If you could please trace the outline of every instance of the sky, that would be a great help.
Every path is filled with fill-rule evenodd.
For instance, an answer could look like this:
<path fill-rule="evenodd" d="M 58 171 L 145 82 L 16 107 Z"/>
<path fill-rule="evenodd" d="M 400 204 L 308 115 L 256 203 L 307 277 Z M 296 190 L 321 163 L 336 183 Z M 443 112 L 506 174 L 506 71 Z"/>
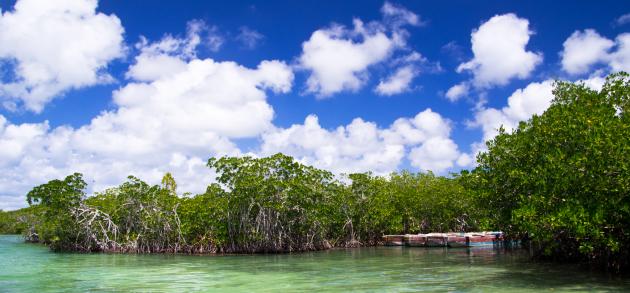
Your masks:
<path fill-rule="evenodd" d="M 202 193 L 216 175 L 204 165 L 210 157 L 245 156 L 261 157 L 281 152 L 295 157 L 298 161 L 340 174 L 369 171 L 381 175 L 405 169 L 415 172 L 431 171 L 442 176 L 474 167 L 476 154 L 485 150 L 485 142 L 493 138 L 501 125 L 509 131 L 520 122 L 543 112 L 550 105 L 554 80 L 581 82 L 594 89 L 600 89 L 609 73 L 630 70 L 630 4 L 622 1 L 190 1 L 0 0 L 0 201 L 0 209 L 9 210 L 26 206 L 25 195 L 32 187 L 77 172 L 83 173 L 90 194 L 121 184 L 130 174 L 156 185 L 167 171 L 178 181 L 178 192 Z"/>

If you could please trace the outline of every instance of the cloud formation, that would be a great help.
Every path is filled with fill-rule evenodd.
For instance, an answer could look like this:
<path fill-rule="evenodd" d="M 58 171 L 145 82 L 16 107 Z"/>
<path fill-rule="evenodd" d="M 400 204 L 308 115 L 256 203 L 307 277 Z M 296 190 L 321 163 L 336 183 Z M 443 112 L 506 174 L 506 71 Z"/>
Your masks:
<path fill-rule="evenodd" d="M 473 75 L 472 84 L 478 88 L 487 88 L 505 85 L 514 78 L 523 79 L 529 77 L 533 71 L 543 60 L 542 53 L 528 51 L 526 47 L 533 32 L 529 28 L 529 21 L 512 13 L 494 16 L 473 31 L 471 35 L 472 50 L 474 55 L 473 59 L 458 66 L 457 72 L 470 71 Z"/>
<path fill-rule="evenodd" d="M 417 25 L 421 23 L 418 16 L 405 8 L 386 2 L 381 9 L 383 20 L 378 22 L 365 23 L 359 19 L 353 19 L 353 28 L 349 29 L 342 25 L 334 24 L 329 27 L 315 31 L 307 41 L 302 44 L 302 52 L 298 59 L 299 67 L 309 72 L 306 88 L 306 92 L 315 94 L 317 97 L 324 98 L 343 91 L 356 91 L 363 87 L 369 78 L 368 67 L 385 61 L 397 50 L 405 47 L 408 33 L 402 26 L 409 25 Z"/>
<path fill-rule="evenodd" d="M 563 69 L 570 74 L 580 74 L 588 72 L 592 64 L 608 60 L 608 51 L 614 46 L 614 42 L 600 35 L 594 29 L 587 29 L 583 31 L 575 31 L 563 44 L 564 49 L 561 54 L 562 61 L 561 61 Z"/>
<path fill-rule="evenodd" d="M 54 1 L 19 0 L 12 11 L 4 11 L 0 17 L 0 62 L 11 64 L 11 76 L 0 76 L 0 100 L 5 108 L 14 110 L 22 106 L 33 112 L 41 112 L 45 105 L 54 98 L 69 90 L 112 81 L 112 77 L 106 72 L 107 65 L 113 60 L 125 56 L 125 47 L 123 41 L 124 30 L 118 17 L 97 12 L 97 0 L 72 1 L 68 0 Z"/>
<path fill-rule="evenodd" d="M 451 129 L 449 121 L 430 109 L 426 109 L 411 118 L 400 118 L 395 121 L 387 128 L 380 128 L 373 122 L 369 122 L 359 118 L 354 119 L 350 124 L 329 130 L 321 127 L 317 116 L 309 115 L 302 124 L 296 124 L 284 129 L 279 128 L 262 135 L 261 155 L 268 155 L 278 152 L 289 154 L 304 163 L 327 169 L 337 173 L 347 173 L 372 171 L 378 174 L 386 174 L 396 170 L 404 158 L 408 155 L 412 165 L 422 170 L 430 170 L 440 173 L 451 167 L 459 155 L 458 147 L 449 137 Z M 434 153 L 427 154 L 428 150 Z"/>
<path fill-rule="evenodd" d="M 561 58 L 562 67 L 564 71 L 572 75 L 577 75 L 589 73 L 598 65 L 603 65 L 605 69 L 614 72 L 623 71 L 630 72 L 630 33 L 625 33 L 618 35 L 614 41 L 602 36 L 592 29 L 586 29 L 582 31 L 575 31 L 563 44 L 563 50 L 560 54 Z"/>
<path fill-rule="evenodd" d="M 470 91 L 469 86 L 467 82 L 462 82 L 453 86 L 446 92 L 445 96 L 449 101 L 454 102 L 458 101 L 459 99 L 468 95 L 469 89 Z"/>
<path fill-rule="evenodd" d="M 410 85 L 414 77 L 418 74 L 418 70 L 412 65 L 407 65 L 397 69 L 394 73 L 385 79 L 380 81 L 375 90 L 379 94 L 388 96 L 401 93 L 409 90 Z"/>

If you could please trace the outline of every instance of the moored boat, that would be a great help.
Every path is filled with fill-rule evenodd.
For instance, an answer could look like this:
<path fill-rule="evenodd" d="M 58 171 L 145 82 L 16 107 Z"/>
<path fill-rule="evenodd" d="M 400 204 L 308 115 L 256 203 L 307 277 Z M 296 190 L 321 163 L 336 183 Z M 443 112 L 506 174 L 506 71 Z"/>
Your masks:
<path fill-rule="evenodd" d="M 405 245 L 413 247 L 418 247 L 425 246 L 426 242 L 427 236 L 423 234 L 406 234 L 404 238 L 405 242 Z"/>
<path fill-rule="evenodd" d="M 404 235 L 384 235 L 383 237 L 383 241 L 384 241 L 386 246 L 403 246 L 404 244 Z"/>
<path fill-rule="evenodd" d="M 425 246 L 430 247 L 443 247 L 447 246 L 447 237 L 445 234 L 441 233 L 431 233 L 426 235 L 426 242 Z"/>
<path fill-rule="evenodd" d="M 464 235 L 457 235 L 451 234 L 447 236 L 447 244 L 448 246 L 453 248 L 458 247 L 466 247 L 468 246 L 467 237 Z"/>
<path fill-rule="evenodd" d="M 493 246 L 495 243 L 497 239 L 497 235 L 482 233 L 479 234 L 475 233 L 471 233 L 466 236 L 468 244 L 468 246 L 472 247 L 481 246 Z"/>

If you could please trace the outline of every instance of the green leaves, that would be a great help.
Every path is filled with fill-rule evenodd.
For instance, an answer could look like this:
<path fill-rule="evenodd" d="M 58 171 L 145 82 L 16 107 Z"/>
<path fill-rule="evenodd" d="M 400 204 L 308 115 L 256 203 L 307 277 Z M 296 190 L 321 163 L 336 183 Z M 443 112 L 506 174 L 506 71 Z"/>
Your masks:
<path fill-rule="evenodd" d="M 545 113 L 520 124 L 512 133 L 501 132 L 496 138 L 488 143 L 488 151 L 478 157 L 479 167 L 472 172 L 479 177 L 475 179 L 480 200 L 490 202 L 498 215 L 494 223 L 512 234 L 529 233 L 533 240 L 546 246 L 543 251 L 553 256 L 579 255 L 585 259 L 609 259 L 609 255 L 623 251 L 628 251 L 630 240 L 623 232 L 630 229 L 630 215 L 624 207 L 630 200 L 630 154 L 630 121 L 627 114 L 630 88 L 630 77 L 625 72 L 609 76 L 602 90 L 598 93 L 580 84 L 556 82 L 554 92 L 555 98 Z M 627 266 L 628 253 L 618 256 L 625 260 Z M 619 248 L 620 243 L 625 246 L 625 250 Z"/>
<path fill-rule="evenodd" d="M 335 197 L 332 192 L 339 183 L 335 182 L 331 173 L 295 162 L 291 157 L 279 153 L 268 158 L 235 157 L 213 158 L 208 161 L 208 166 L 216 170 L 217 176 L 216 180 L 226 189 L 227 202 L 226 211 L 228 251 L 244 251 L 249 252 L 310 250 L 325 246 L 327 230 L 330 222 L 337 220 L 330 216 L 330 205 Z"/>
<path fill-rule="evenodd" d="M 63 209 L 72 206 L 76 206 L 85 196 L 84 190 L 87 185 L 82 178 L 82 174 L 78 173 L 67 176 L 64 180 L 53 180 L 45 184 L 40 185 L 32 189 L 27 195 L 27 202 L 31 205 L 42 204 L 40 205 L 54 209 Z"/>

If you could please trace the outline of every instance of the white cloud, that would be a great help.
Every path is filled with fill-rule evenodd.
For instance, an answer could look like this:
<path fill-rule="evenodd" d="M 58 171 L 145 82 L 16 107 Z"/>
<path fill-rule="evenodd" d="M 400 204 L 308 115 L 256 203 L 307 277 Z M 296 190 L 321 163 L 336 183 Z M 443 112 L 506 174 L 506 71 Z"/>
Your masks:
<path fill-rule="evenodd" d="M 575 31 L 564 43 L 564 48 L 561 53 L 563 70 L 570 74 L 576 75 L 595 72 L 602 69 L 598 69 L 597 65 L 605 65 L 606 69 L 613 72 L 624 71 L 630 71 L 630 33 L 625 33 L 618 35 L 614 41 L 602 36 L 592 29 L 587 29 L 583 31 Z"/>
<path fill-rule="evenodd" d="M 473 156 L 473 155 L 465 153 L 460 154 L 460 155 L 456 161 L 458 167 L 470 167 L 474 165 L 475 163 L 475 159 Z"/>
<path fill-rule="evenodd" d="M 455 102 L 461 98 L 467 96 L 469 91 L 469 87 L 467 82 L 462 82 L 449 88 L 445 95 L 448 100 L 452 102 Z"/>
<path fill-rule="evenodd" d="M 355 20 L 354 30 L 350 31 L 341 26 L 334 26 L 328 29 L 319 30 L 314 32 L 309 40 L 302 44 L 303 52 L 299 59 L 300 66 L 311 71 L 310 75 L 307 81 L 307 91 L 325 97 L 344 90 L 355 91 L 361 88 L 367 80 L 367 68 L 371 65 L 381 62 L 388 57 L 395 46 L 394 41 L 382 32 L 367 33 L 359 20 Z M 348 38 L 352 35 L 360 35 L 362 39 L 359 43 Z"/>
<path fill-rule="evenodd" d="M 346 173 L 372 171 L 378 174 L 385 174 L 395 170 L 404 158 L 409 149 L 413 147 L 418 148 L 410 158 L 412 165 L 421 169 L 443 172 L 452 165 L 459 155 L 457 147 L 449 137 L 450 133 L 450 126 L 447 120 L 431 110 L 427 109 L 412 118 L 399 118 L 387 128 L 382 129 L 372 122 L 367 122 L 359 118 L 354 119 L 350 124 L 329 130 L 320 126 L 317 116 L 312 115 L 308 116 L 303 124 L 297 124 L 285 129 L 276 129 L 262 135 L 261 154 L 266 155 L 281 152 L 294 156 L 302 162 L 330 170 L 337 173 Z M 427 156 L 421 150 L 430 150 L 436 147 L 440 147 L 440 154 L 433 156 Z"/>
<path fill-rule="evenodd" d="M 156 80 L 164 76 L 176 74 L 185 70 L 187 62 L 196 58 L 197 48 L 204 43 L 202 41 L 204 32 L 209 32 L 209 36 L 205 45 L 209 46 L 211 51 L 216 51 L 221 47 L 223 40 L 216 31 L 216 27 L 209 28 L 203 21 L 197 20 L 192 20 L 187 23 L 187 30 L 185 38 L 180 38 L 167 34 L 159 41 L 151 43 L 143 36 L 140 37 L 140 41 L 135 46 L 141 53 L 135 57 L 135 63 L 129 69 L 126 74 L 127 78 L 139 81 L 151 81 Z"/>
<path fill-rule="evenodd" d="M 126 78 L 134 79 L 140 81 L 151 81 L 156 80 L 164 76 L 182 72 L 186 70 L 187 64 L 185 61 L 177 57 L 166 55 L 168 54 L 141 54 L 135 57 L 135 63 L 129 69 L 126 74 Z"/>
<path fill-rule="evenodd" d="M 408 91 L 411 83 L 413 79 L 418 73 L 417 69 L 415 69 L 412 65 L 408 65 L 400 68 L 394 73 L 385 80 L 381 80 L 377 86 L 375 90 L 378 94 L 383 95 L 392 95 L 397 94 Z"/>
<path fill-rule="evenodd" d="M 616 40 L 616 50 L 610 54 L 610 61 L 609 65 L 612 71 L 616 72 L 621 71 L 630 72 L 630 33 L 625 33 L 617 36 Z"/>
<path fill-rule="evenodd" d="M 409 154 L 409 158 L 412 165 L 424 170 L 435 170 L 438 172 L 442 172 L 454 166 L 454 162 L 459 158 L 460 154 L 456 144 L 451 139 L 440 137 L 436 137 L 428 140 L 418 147 L 413 148 Z"/>
<path fill-rule="evenodd" d="M 369 67 L 387 60 L 395 50 L 406 47 L 407 30 L 400 28 L 404 25 L 419 25 L 420 21 L 417 15 L 401 7 L 386 2 L 381 10 L 383 17 L 382 22 L 371 22 L 366 24 L 355 18 L 353 22 L 354 27 L 349 29 L 341 25 L 333 25 L 329 28 L 317 30 L 311 35 L 310 39 L 302 44 L 302 53 L 299 59 L 299 67 L 310 72 L 307 81 L 306 91 L 315 94 L 319 97 L 327 97 L 342 91 L 356 91 L 363 87 L 369 77 L 368 71 Z"/>
<path fill-rule="evenodd" d="M 72 1 L 68 0 L 54 1 L 19 0 L 12 11 L 5 11 L 0 17 L 0 62 L 9 62 L 12 66 L 14 78 L 0 80 L 0 96 L 4 105 L 13 108 L 22 105 L 29 110 L 36 112 L 42 111 L 43 107 L 55 97 L 70 89 L 84 87 L 100 83 L 110 82 L 112 79 L 105 71 L 109 62 L 124 55 L 123 28 L 115 15 L 107 15 L 96 12 L 97 0 L 88 0 Z"/>
<path fill-rule="evenodd" d="M 534 68 L 541 63 L 543 58 L 541 53 L 537 53 L 525 50 L 532 33 L 529 28 L 529 21 L 510 13 L 502 15 L 496 15 L 483 24 L 471 34 L 472 50 L 474 55 L 473 59 L 458 66 L 457 72 L 471 71 L 474 77 L 472 81 L 475 86 L 481 88 L 487 88 L 498 85 L 504 85 L 514 78 L 523 79 L 529 77 Z"/>
<path fill-rule="evenodd" d="M 196 37 L 190 35 L 185 39 L 178 39 L 168 36 L 156 43 L 143 42 L 139 44 L 140 54 L 127 74 L 133 80 L 113 93 L 114 110 L 103 112 L 86 125 L 79 128 L 61 127 L 50 129 L 47 123 L 14 125 L 0 115 L 0 173 L 7 174 L 0 179 L 0 197 L 22 198 L 32 186 L 78 171 L 83 172 L 92 190 L 101 190 L 106 187 L 120 184 L 130 173 L 150 182 L 157 183 L 165 172 L 170 171 L 178 181 L 181 191 L 201 192 L 212 179 L 210 170 L 205 167 L 205 160 L 210 156 L 239 155 L 240 151 L 231 139 L 256 136 L 272 128 L 273 110 L 266 100 L 268 91 L 284 93 L 291 89 L 293 74 L 289 66 L 280 61 L 263 61 L 255 68 L 247 68 L 234 62 L 195 58 Z M 178 70 L 150 73 L 153 69 L 170 62 Z M 14 201 L 0 202 L 0 208 L 15 208 Z"/>
<path fill-rule="evenodd" d="M 587 79 L 582 79 L 577 81 L 577 82 L 586 84 L 585 85 L 585 86 L 593 90 L 597 91 L 601 91 L 605 83 L 606 79 L 601 76 L 596 75 L 592 76 Z"/>
<path fill-rule="evenodd" d="M 333 130 L 324 129 L 319 124 L 317 116 L 311 115 L 305 119 L 304 124 L 294 125 L 286 129 L 280 129 L 263 135 L 263 141 L 261 147 L 261 154 L 266 155 L 281 152 L 294 156 L 301 162 L 330 170 L 339 173 L 344 172 L 351 173 L 371 170 L 379 174 L 386 173 L 396 168 L 404 155 L 404 147 L 399 144 L 389 144 L 380 137 L 381 130 L 374 123 L 366 122 L 359 118 L 355 119 L 348 126 L 341 126 Z"/>
<path fill-rule="evenodd" d="M 501 109 L 489 108 L 480 109 L 476 114 L 471 126 L 477 127 L 481 127 L 483 131 L 483 140 L 486 141 L 493 138 L 498 133 L 498 129 L 501 125 L 509 132 L 518 126 L 519 122 L 529 119 L 534 114 L 540 115 L 548 108 L 553 98 L 552 92 L 553 84 L 553 80 L 548 80 L 541 82 L 537 82 L 531 83 L 522 89 L 518 89 L 508 98 L 507 105 Z"/>
<path fill-rule="evenodd" d="M 587 29 L 583 31 L 575 31 L 563 44 L 564 49 L 561 53 L 562 62 L 562 66 L 565 71 L 571 74 L 581 74 L 587 72 L 593 64 L 604 61 L 608 59 L 608 51 L 614 46 L 614 42 L 606 38 L 601 36 L 594 30 L 590 29 Z"/>
<path fill-rule="evenodd" d="M 236 41 L 237 40 L 242 43 L 242 45 L 246 48 L 251 50 L 252 49 L 256 48 L 260 42 L 264 39 L 264 35 L 263 35 L 255 30 L 249 28 L 245 26 L 243 26 L 242 28 L 241 26 L 239 33 L 236 37 Z"/>

